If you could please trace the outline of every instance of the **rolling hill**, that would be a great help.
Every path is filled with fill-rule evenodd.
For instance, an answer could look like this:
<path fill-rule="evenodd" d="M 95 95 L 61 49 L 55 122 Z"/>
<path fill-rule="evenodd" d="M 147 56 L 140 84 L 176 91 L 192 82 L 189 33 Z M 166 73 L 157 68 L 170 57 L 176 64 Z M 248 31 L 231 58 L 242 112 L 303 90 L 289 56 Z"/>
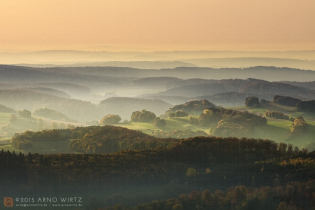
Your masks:
<path fill-rule="evenodd" d="M 102 112 L 104 116 L 108 114 L 115 114 L 119 115 L 122 119 L 126 119 L 130 120 L 130 119 L 132 112 L 136 111 L 140 111 L 144 109 L 145 109 L 154 113 L 158 116 L 159 115 L 164 114 L 166 110 L 172 106 L 172 105 L 161 100 L 141 99 L 137 98 L 119 97 L 114 97 L 106 99 L 100 102 L 99 107 L 104 111 Z"/>

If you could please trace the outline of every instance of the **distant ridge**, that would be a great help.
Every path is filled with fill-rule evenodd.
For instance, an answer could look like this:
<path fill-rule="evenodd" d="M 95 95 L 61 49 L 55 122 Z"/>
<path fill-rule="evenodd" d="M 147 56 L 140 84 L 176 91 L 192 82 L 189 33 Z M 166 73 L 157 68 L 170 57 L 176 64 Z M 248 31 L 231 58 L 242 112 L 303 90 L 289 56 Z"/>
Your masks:
<path fill-rule="evenodd" d="M 221 68 L 217 69 L 213 68 L 197 67 L 182 67 L 170 68 L 158 70 L 121 67 L 69 67 L 47 68 L 36 68 L 5 65 L 0 65 L 0 82 L 15 81 L 20 81 L 29 82 L 38 79 L 42 79 L 41 82 L 60 82 L 60 81 L 72 83 L 76 81 L 85 82 L 93 80 L 93 82 L 101 82 L 106 81 L 110 82 L 121 77 L 132 77 L 136 78 L 155 77 L 175 77 L 183 79 L 197 78 L 208 79 L 236 79 L 234 78 L 242 79 L 253 78 L 271 81 L 315 81 L 315 71 L 309 70 L 302 70 L 293 68 L 266 66 L 259 66 L 247 68 Z M 110 77 L 116 77 L 114 78 L 108 78 Z"/>

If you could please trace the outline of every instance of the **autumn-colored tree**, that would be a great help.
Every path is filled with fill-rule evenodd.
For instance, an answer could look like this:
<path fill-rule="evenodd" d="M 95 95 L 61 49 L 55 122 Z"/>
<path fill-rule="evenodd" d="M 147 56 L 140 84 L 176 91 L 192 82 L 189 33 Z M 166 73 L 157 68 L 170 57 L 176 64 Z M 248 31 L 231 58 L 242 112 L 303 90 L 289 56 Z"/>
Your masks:
<path fill-rule="evenodd" d="M 212 198 L 211 192 L 207 189 L 205 189 L 202 193 L 202 201 L 208 203 L 210 203 Z"/>
<path fill-rule="evenodd" d="M 187 169 L 186 175 L 188 178 L 196 176 L 197 172 L 196 169 L 195 169 L 191 167 L 192 168 Z"/>
<path fill-rule="evenodd" d="M 182 204 L 175 204 L 172 208 L 172 210 L 183 210 L 183 208 Z"/>

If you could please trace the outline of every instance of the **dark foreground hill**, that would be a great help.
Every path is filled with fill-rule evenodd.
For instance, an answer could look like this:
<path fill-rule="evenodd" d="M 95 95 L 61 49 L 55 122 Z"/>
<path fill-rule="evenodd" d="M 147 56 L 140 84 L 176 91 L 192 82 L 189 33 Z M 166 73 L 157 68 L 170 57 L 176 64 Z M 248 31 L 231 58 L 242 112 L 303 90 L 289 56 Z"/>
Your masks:
<path fill-rule="evenodd" d="M 215 192 L 212 203 L 204 203 L 227 207 L 243 205 L 244 200 L 256 208 L 262 203 L 274 210 L 282 202 L 290 202 L 290 205 L 305 207 L 315 207 L 312 198 L 314 191 L 314 184 L 315 172 L 309 168 L 314 168 L 314 153 L 308 154 L 306 150 L 301 151 L 291 145 L 258 139 L 246 139 L 206 137 L 196 137 L 174 142 L 166 147 L 161 147 L 153 149 L 130 149 L 109 154 L 60 154 L 50 155 L 30 154 L 26 155 L 0 151 L 0 159 L 5 160 L 1 166 L 1 170 L 8 173 L 0 173 L 0 183 L 3 188 L 0 195 L 13 193 L 19 197 L 31 193 L 52 194 L 58 196 L 67 193 L 84 197 L 84 209 L 102 209 L 119 204 L 126 207 L 152 201 L 181 196 L 179 203 L 190 207 L 187 209 L 197 209 L 197 204 L 201 204 L 207 197 L 197 193 L 187 196 L 183 194 L 196 190 L 210 189 Z M 95 137 L 114 136 L 119 137 L 120 133 L 114 129 L 98 133 Z M 237 185 L 243 185 L 247 187 L 236 187 L 224 193 L 229 188 Z M 173 204 L 170 200 L 167 205 L 172 209 Z M 91 192 L 95 195 L 100 195 L 100 198 L 92 197 Z M 244 196 L 249 194 L 253 195 L 246 200 Z M 76 135 L 81 135 L 75 131 L 71 132 Z M 34 135 L 40 139 L 40 135 Z M 160 203 L 156 201 L 152 205 Z M 116 205 L 114 209 L 120 209 Z M 152 142 L 148 139 L 146 143 Z"/>

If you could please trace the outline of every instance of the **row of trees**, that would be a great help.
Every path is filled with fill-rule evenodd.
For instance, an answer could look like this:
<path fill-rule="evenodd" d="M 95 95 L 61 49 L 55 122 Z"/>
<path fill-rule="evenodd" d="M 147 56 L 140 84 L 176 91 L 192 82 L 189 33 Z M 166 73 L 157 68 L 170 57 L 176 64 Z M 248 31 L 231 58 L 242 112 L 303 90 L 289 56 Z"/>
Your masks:
<path fill-rule="evenodd" d="M 265 117 L 258 116 L 254 114 L 252 114 L 248 112 L 244 112 L 228 109 L 220 108 L 222 109 L 214 108 L 209 108 L 204 110 L 202 114 L 199 116 L 198 123 L 203 126 L 216 125 L 219 121 L 223 120 L 236 123 L 239 124 L 250 127 L 253 126 L 259 126 L 266 125 L 267 121 Z"/>
<path fill-rule="evenodd" d="M 299 99 L 288 96 L 284 96 L 276 95 L 273 98 L 273 102 L 276 103 L 286 106 L 296 107 L 297 103 L 301 102 L 301 100 Z"/>
<path fill-rule="evenodd" d="M 156 127 L 161 128 L 165 127 L 166 123 L 167 122 L 163 119 L 161 119 L 154 114 L 155 113 L 145 110 L 141 110 L 143 111 L 136 111 L 132 113 L 131 117 L 131 121 L 134 122 L 142 122 L 151 123 Z M 101 119 L 100 124 L 102 125 L 106 125 L 117 124 L 121 121 L 121 117 L 119 115 L 109 114 Z"/>
<path fill-rule="evenodd" d="M 264 115 L 267 117 L 271 118 L 280 119 L 290 120 L 293 121 L 294 119 L 283 113 L 278 111 L 272 111 L 268 110 L 270 111 L 266 111 Z"/>
<path fill-rule="evenodd" d="M 266 118 L 252 114 L 248 112 L 244 112 L 233 110 L 221 108 L 222 109 L 214 108 L 208 108 L 203 111 L 200 115 L 198 119 L 190 117 L 189 122 L 192 124 L 198 124 L 202 126 L 212 126 L 210 133 L 216 136 L 229 137 L 229 136 L 242 137 L 247 136 L 254 131 L 257 126 L 263 126 L 267 124 Z"/>
<path fill-rule="evenodd" d="M 258 188 L 252 188 L 241 185 L 231 187 L 225 191 L 220 190 L 216 190 L 212 193 L 209 189 L 205 189 L 201 192 L 194 190 L 187 194 L 182 194 L 177 198 L 173 198 L 165 200 L 155 200 L 150 203 L 146 203 L 140 204 L 134 207 L 124 207 L 124 205 L 118 204 L 112 207 L 106 208 L 102 210 L 140 210 L 144 209 L 165 210 L 179 210 L 220 209 L 225 210 L 236 209 L 240 210 L 257 209 L 261 208 L 271 210 L 299 210 L 315 208 L 315 201 L 314 197 L 315 181 L 313 180 L 306 182 L 290 182 L 283 186 L 265 186 Z"/>
<path fill-rule="evenodd" d="M 260 107 L 264 107 L 269 103 L 271 102 L 265 99 L 263 99 L 259 100 L 259 98 L 255 96 L 249 96 L 251 97 L 247 97 L 245 100 L 245 105 L 248 107 L 253 107 L 255 108 Z"/>
<path fill-rule="evenodd" d="M 132 113 L 131 117 L 131 121 L 134 122 L 143 122 L 152 123 L 155 127 L 162 128 L 166 126 L 166 121 L 163 119 L 158 118 L 160 117 L 156 117 L 156 115 L 152 112 L 145 110 L 141 110 L 143 111 L 136 111 Z"/>
<path fill-rule="evenodd" d="M 301 101 L 296 104 L 297 111 L 308 112 L 315 112 L 315 100 L 310 100 L 312 101 Z"/>
<path fill-rule="evenodd" d="M 216 107 L 215 105 L 207 100 L 194 100 L 187 102 L 184 104 L 176 105 L 173 107 L 167 110 L 166 113 L 167 116 L 173 116 L 177 111 L 181 111 L 176 114 L 179 114 L 177 115 L 185 113 L 192 114 L 198 114 L 204 110 L 204 109 L 209 108 Z"/>

